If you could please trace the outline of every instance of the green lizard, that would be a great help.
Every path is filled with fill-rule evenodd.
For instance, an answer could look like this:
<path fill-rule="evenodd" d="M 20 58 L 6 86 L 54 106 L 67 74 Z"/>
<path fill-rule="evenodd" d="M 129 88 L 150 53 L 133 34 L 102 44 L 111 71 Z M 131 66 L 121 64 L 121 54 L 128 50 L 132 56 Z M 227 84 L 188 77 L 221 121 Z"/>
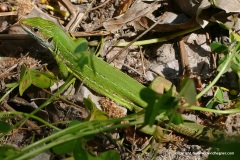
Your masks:
<path fill-rule="evenodd" d="M 65 68 L 75 76 L 86 84 L 90 88 L 94 90 L 99 93 L 108 97 L 131 110 L 133 109 L 139 112 L 142 108 L 146 108 L 148 105 L 148 101 L 141 98 L 143 89 L 144 91 L 148 87 L 146 87 L 124 73 L 117 69 L 111 66 L 107 63 L 95 56 L 92 57 L 92 61 L 94 68 L 88 63 L 82 66 L 80 59 L 86 57 L 85 53 L 76 53 L 77 48 L 79 47 L 79 43 L 76 42 L 69 36 L 58 26 L 52 22 L 40 18 L 34 17 L 36 18 L 29 18 L 20 20 L 20 24 L 25 31 L 29 34 L 33 36 L 40 44 L 48 48 L 52 53 L 59 66 L 64 70 Z M 206 135 L 201 135 L 206 128 L 207 127 L 197 124 L 190 125 L 184 123 L 180 125 L 164 124 L 164 125 L 180 133 L 191 137 L 198 138 Z M 146 92 L 145 96 L 155 96 L 151 91 L 150 95 Z M 218 133 L 211 129 L 211 133 L 213 139 L 213 135 Z M 84 43 L 83 41 L 80 41 L 80 45 Z M 210 133 L 206 133 L 209 135 Z"/>
<path fill-rule="evenodd" d="M 110 98 L 131 110 L 134 109 L 138 110 L 140 109 L 137 105 L 142 107 L 146 107 L 147 103 L 140 98 L 140 91 L 146 87 L 139 83 L 135 80 L 122 72 L 111 66 L 104 61 L 100 59 L 95 56 L 92 56 L 92 60 L 94 67 L 94 71 L 89 63 L 81 67 L 81 61 L 78 59 L 84 58 L 85 54 L 84 53 L 80 54 L 73 54 L 78 46 L 79 44 L 66 34 L 64 32 L 61 28 L 52 22 L 45 20 L 41 18 L 29 18 L 19 21 L 24 30 L 31 35 L 36 39 L 44 46 L 48 48 L 53 54 L 57 62 L 62 68 L 66 65 L 69 72 L 70 72 L 79 79 L 83 81 L 86 85 L 97 92 Z M 80 43 L 84 43 L 81 40 Z"/>

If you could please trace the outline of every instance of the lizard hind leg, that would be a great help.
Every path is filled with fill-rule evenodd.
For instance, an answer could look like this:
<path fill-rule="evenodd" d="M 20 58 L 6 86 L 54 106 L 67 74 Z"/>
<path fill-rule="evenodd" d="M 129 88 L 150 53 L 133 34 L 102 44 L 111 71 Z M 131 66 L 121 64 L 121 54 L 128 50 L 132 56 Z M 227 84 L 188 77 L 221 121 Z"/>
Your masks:
<path fill-rule="evenodd" d="M 67 78 L 68 74 L 68 69 L 66 65 L 67 64 L 65 64 L 62 62 L 58 62 L 59 69 L 59 73 L 61 77 L 66 78 Z"/>

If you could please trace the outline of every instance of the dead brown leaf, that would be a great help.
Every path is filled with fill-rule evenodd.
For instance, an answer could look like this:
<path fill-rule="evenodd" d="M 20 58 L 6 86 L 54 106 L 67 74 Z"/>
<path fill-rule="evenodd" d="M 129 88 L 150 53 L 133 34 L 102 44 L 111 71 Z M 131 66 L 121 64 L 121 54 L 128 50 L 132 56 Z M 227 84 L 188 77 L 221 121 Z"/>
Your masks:
<path fill-rule="evenodd" d="M 186 14 L 191 17 L 196 19 L 197 22 L 203 27 L 204 27 L 210 22 L 215 22 L 220 21 L 225 24 L 229 22 L 229 17 L 231 20 L 231 16 L 236 16 L 237 13 L 240 12 L 240 0 L 233 0 L 229 1 L 221 0 L 216 1 L 212 0 L 211 1 L 207 0 L 194 1 L 178 0 L 174 0 L 175 4 Z M 227 25 L 230 27 L 232 26 Z"/>
<path fill-rule="evenodd" d="M 133 25 L 133 27 L 137 30 L 142 28 L 147 27 L 146 21 L 142 20 L 141 19 L 145 17 L 149 14 L 150 14 L 157 9 L 160 5 L 155 3 L 148 4 L 141 1 L 140 1 L 137 3 L 128 10 L 125 13 L 125 14 L 119 16 L 112 19 L 110 19 L 104 22 L 103 25 L 106 30 L 112 32 L 114 32 L 120 29 L 124 29 L 127 28 L 128 25 Z M 138 21 L 140 21 L 139 25 L 138 22 Z M 138 25 L 136 25 L 137 23 Z"/>

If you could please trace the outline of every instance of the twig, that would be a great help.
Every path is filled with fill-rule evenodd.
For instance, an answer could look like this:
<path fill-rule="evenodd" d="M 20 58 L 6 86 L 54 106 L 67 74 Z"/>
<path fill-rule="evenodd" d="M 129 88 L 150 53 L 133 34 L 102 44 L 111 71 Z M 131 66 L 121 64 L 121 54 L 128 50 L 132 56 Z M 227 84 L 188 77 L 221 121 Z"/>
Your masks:
<path fill-rule="evenodd" d="M 185 47 L 183 37 L 179 42 L 180 54 L 182 67 L 183 71 L 182 75 L 184 76 L 187 75 L 187 77 L 190 73 L 189 63 L 188 58 L 187 52 Z"/>
<path fill-rule="evenodd" d="M 37 132 L 40 133 L 40 127 L 35 124 L 29 120 L 26 120 L 25 123 L 25 125 L 29 127 L 31 129 L 37 129 Z M 6 103 L 4 103 L 3 106 L 7 111 L 17 111 L 11 107 L 11 106 Z M 21 115 L 17 115 L 17 118 L 21 119 L 25 118 Z"/>
<path fill-rule="evenodd" d="M 106 5 L 110 0 L 106 0 L 106 1 L 98 6 L 95 7 L 90 9 L 90 11 L 95 10 L 102 7 Z"/>
<path fill-rule="evenodd" d="M 143 36 L 157 25 L 158 25 L 159 22 L 163 20 L 164 16 L 161 17 L 149 28 L 137 37 L 127 45 L 114 56 L 107 62 L 110 63 L 115 59 L 121 55 L 127 48 L 128 50 L 128 46 L 129 47 L 135 42 Z"/>

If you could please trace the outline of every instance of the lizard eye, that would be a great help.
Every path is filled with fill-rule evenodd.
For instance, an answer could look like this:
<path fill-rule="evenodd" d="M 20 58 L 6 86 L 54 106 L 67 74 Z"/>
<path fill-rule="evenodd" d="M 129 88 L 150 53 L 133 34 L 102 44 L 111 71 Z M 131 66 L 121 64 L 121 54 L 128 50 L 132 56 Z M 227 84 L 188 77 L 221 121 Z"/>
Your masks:
<path fill-rule="evenodd" d="M 34 32 L 38 32 L 40 30 L 36 27 L 32 27 L 32 31 Z"/>
<path fill-rule="evenodd" d="M 51 37 L 46 40 L 50 43 L 51 43 L 53 39 L 53 37 Z"/>

